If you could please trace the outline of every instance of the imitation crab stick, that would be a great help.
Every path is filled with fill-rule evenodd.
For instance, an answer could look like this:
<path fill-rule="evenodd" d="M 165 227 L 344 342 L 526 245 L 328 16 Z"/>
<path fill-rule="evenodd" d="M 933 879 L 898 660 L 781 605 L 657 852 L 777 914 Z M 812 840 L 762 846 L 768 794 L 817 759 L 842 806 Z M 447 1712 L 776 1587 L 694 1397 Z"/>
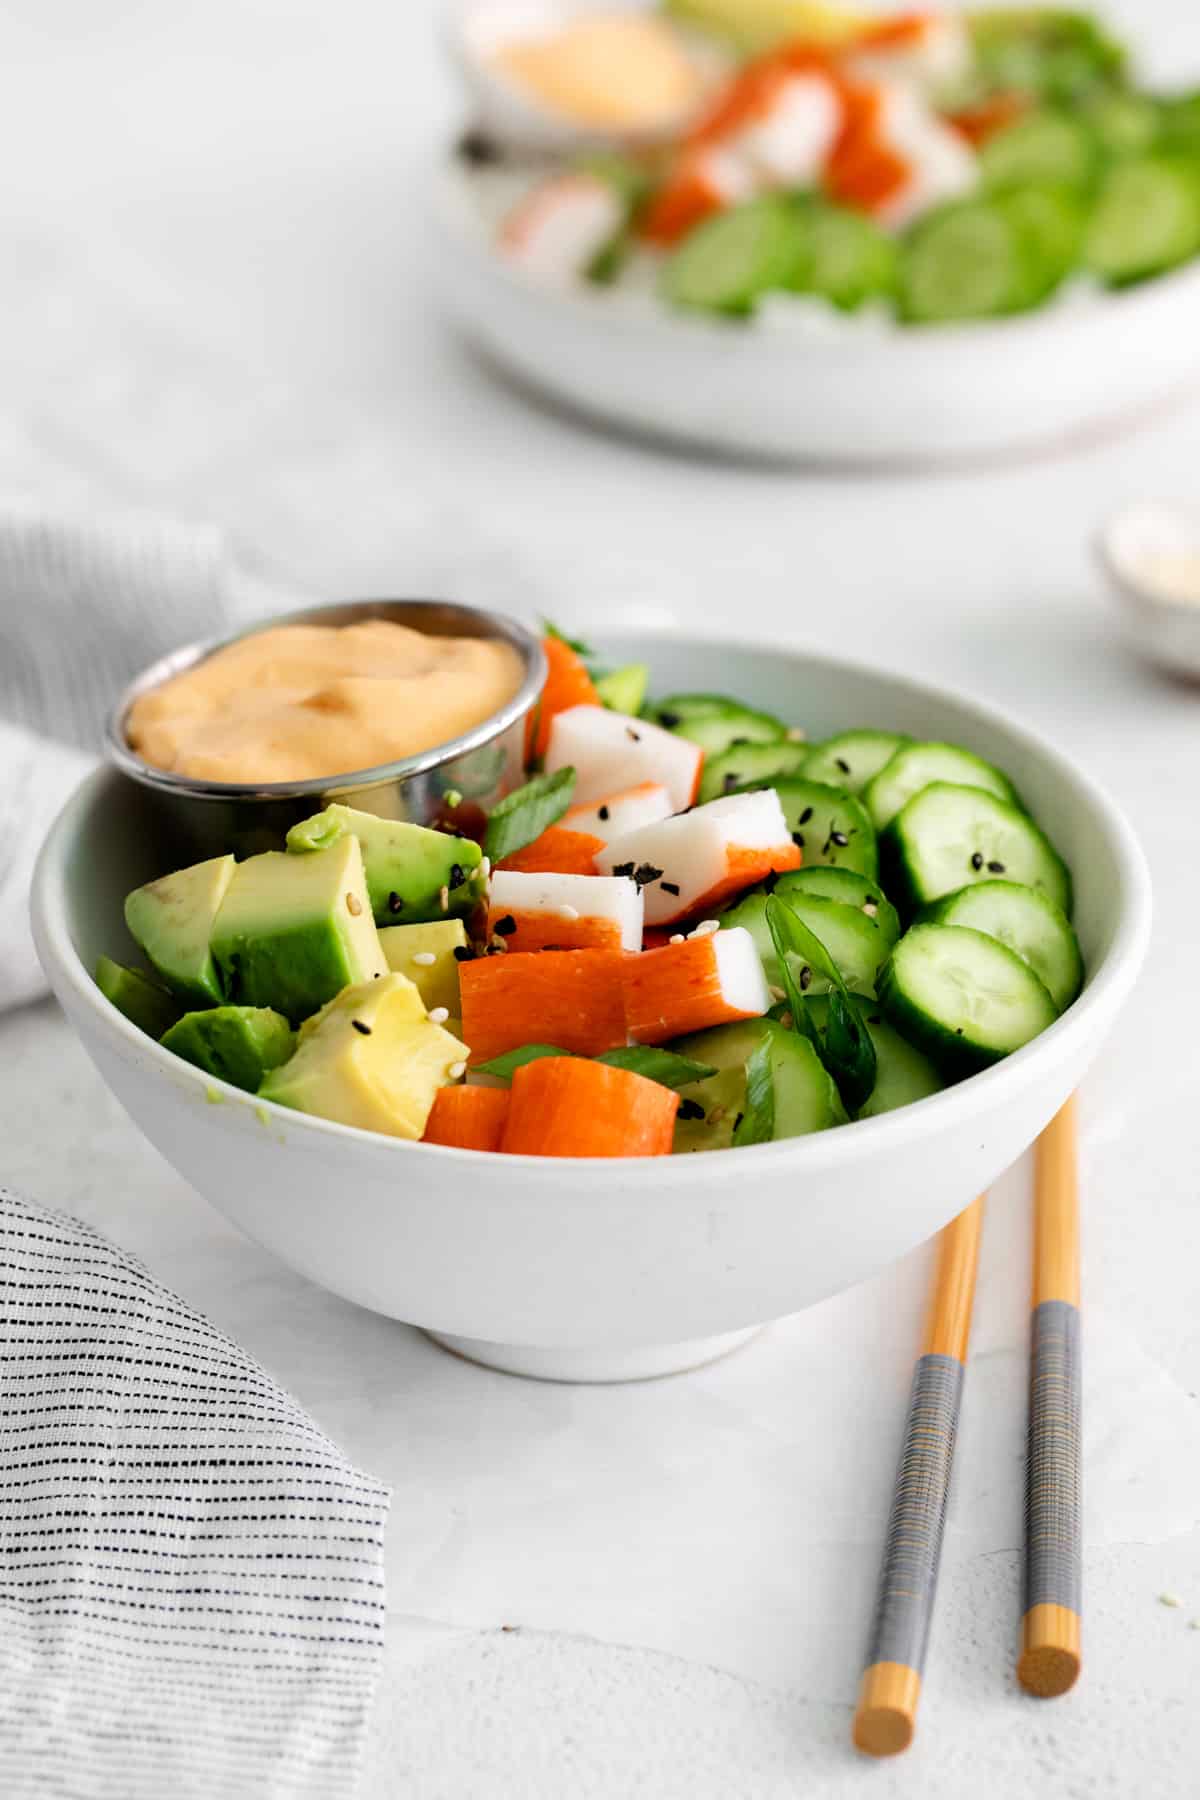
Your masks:
<path fill-rule="evenodd" d="M 646 782 L 658 782 L 667 788 L 673 810 L 681 810 L 694 802 L 704 757 L 700 747 L 652 723 L 595 706 L 576 705 L 552 718 L 544 765 L 548 774 L 568 765 L 576 769 L 575 803 L 602 800 L 605 795 Z"/>
<path fill-rule="evenodd" d="M 694 935 L 685 941 L 627 959 L 624 970 L 624 991 L 627 1026 L 630 1036 L 640 1043 L 657 1046 L 681 1035 L 764 1015 L 772 1004 L 758 951 L 749 932 L 739 927 Z"/>
<path fill-rule="evenodd" d="M 603 850 L 605 839 L 584 832 L 552 825 L 530 844 L 506 857 L 497 865 L 500 870 L 540 874 L 595 874 L 595 855 Z"/>
<path fill-rule="evenodd" d="M 581 1056 L 595 1056 L 627 1042 L 621 986 L 623 952 L 603 949 L 585 949 L 551 952 L 504 953 L 461 964 L 462 1038 L 470 1048 L 473 1066 L 530 1043 L 549 1043 Z"/>
<path fill-rule="evenodd" d="M 925 89 L 948 89 L 968 77 L 972 56 L 969 28 L 961 15 L 954 13 L 918 12 L 891 16 L 873 22 L 844 48 L 846 64 L 853 76 L 870 80 L 902 81 Z"/>
<path fill-rule="evenodd" d="M 624 207 L 613 185 L 585 172 L 573 172 L 547 179 L 515 207 L 504 223 L 498 240 L 502 257 L 543 282 L 569 283 L 584 274 L 592 262 L 618 235 L 624 223 Z"/>
<path fill-rule="evenodd" d="M 631 788 L 604 796 L 597 800 L 572 806 L 564 816 L 563 825 L 570 830 L 589 833 L 606 843 L 628 832 L 670 816 L 673 809 L 668 791 L 661 783 L 645 782 Z"/>
<path fill-rule="evenodd" d="M 680 1096 L 668 1088 L 626 1070 L 580 1059 L 547 1057 L 525 1065 L 514 1072 L 508 1121 L 501 1146 L 506 1153 L 558 1157 L 635 1157 L 670 1154 Z"/>
<path fill-rule="evenodd" d="M 530 716 L 528 752 L 530 759 L 542 757 L 546 751 L 552 721 L 555 715 L 578 705 L 600 706 L 600 699 L 590 674 L 580 655 L 561 638 L 546 635 L 541 642 L 548 666 L 547 679 L 536 707 Z"/>
<path fill-rule="evenodd" d="M 793 870 L 801 863 L 801 851 L 791 838 L 778 796 L 772 788 L 717 799 L 683 814 L 643 828 L 611 843 L 595 858 L 600 872 L 630 876 L 643 888 L 646 925 L 655 927 L 715 910 L 721 903 L 774 872 Z"/>
<path fill-rule="evenodd" d="M 545 874 L 499 871 L 492 878 L 488 922 L 489 933 L 503 938 L 509 951 L 598 948 L 640 952 L 642 944 L 644 905 L 640 888 L 631 878 L 565 874 Z"/>
<path fill-rule="evenodd" d="M 976 157 L 961 133 L 931 110 L 914 89 L 901 82 L 847 88 L 846 122 L 826 169 L 826 185 L 835 199 L 867 211 L 887 226 L 899 229 L 933 205 L 962 195 L 978 184 Z"/>
<path fill-rule="evenodd" d="M 426 1125 L 423 1142 L 457 1148 L 494 1152 L 499 1150 L 509 1114 L 510 1096 L 507 1089 L 456 1085 L 439 1088 Z"/>

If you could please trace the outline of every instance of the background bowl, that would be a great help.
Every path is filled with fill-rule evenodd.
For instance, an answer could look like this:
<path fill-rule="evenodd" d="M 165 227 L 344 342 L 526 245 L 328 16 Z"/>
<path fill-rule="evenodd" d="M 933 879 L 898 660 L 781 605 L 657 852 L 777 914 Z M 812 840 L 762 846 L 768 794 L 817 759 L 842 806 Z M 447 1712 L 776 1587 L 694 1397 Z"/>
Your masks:
<path fill-rule="evenodd" d="M 234 850 L 239 856 L 282 847 L 289 828 L 336 800 L 376 815 L 422 824 L 459 822 L 464 829 L 523 779 L 525 722 L 546 679 L 546 661 L 539 640 L 516 620 L 481 609 L 444 601 L 407 599 L 347 602 L 311 607 L 271 618 L 269 625 L 343 626 L 374 619 L 390 620 L 435 637 L 479 637 L 507 642 L 521 657 L 525 675 L 519 690 L 502 709 L 456 739 L 385 765 L 313 779 L 267 784 L 216 783 L 187 777 L 148 765 L 128 744 L 126 722 L 133 701 L 225 646 L 265 629 L 262 621 L 228 637 L 188 646 L 146 668 L 118 700 L 110 717 L 106 745 L 109 759 L 142 793 L 146 818 L 164 869 Z M 458 806 L 447 805 L 447 792 L 461 796 Z"/>
<path fill-rule="evenodd" d="M 716 1355 L 755 1328 L 859 1282 L 930 1236 L 1023 1152 L 1084 1075 L 1136 979 L 1149 939 L 1149 876 L 1132 832 L 1112 802 L 1043 740 L 986 708 L 880 671 L 781 648 L 633 632 L 597 635 L 605 661 L 648 661 L 659 690 L 728 690 L 821 734 L 860 722 L 964 743 L 1005 768 L 1073 866 L 1088 981 L 1082 997 L 1042 1037 L 995 1068 L 914 1107 L 813 1137 L 739 1151 L 621 1163 L 490 1157 L 388 1140 L 263 1104 L 202 1074 L 145 1037 L 103 999 L 90 976 L 98 954 L 129 951 L 121 910 L 124 893 L 163 868 L 141 793 L 109 771 L 93 776 L 71 801 L 48 838 L 34 882 L 35 937 L 50 981 L 106 1081 L 154 1145 L 219 1211 L 310 1279 L 368 1308 L 426 1327 L 446 1343 L 504 1369 L 568 1379 L 610 1379 L 664 1373 Z"/>
<path fill-rule="evenodd" d="M 1029 315 L 993 322 L 915 328 L 790 310 L 750 325 L 670 314 L 645 295 L 582 287 L 565 292 L 535 283 L 499 258 L 473 177 L 454 159 L 434 177 L 433 239 L 442 302 L 467 338 L 519 382 L 599 420 L 678 445 L 760 458 L 878 464 L 992 453 L 1059 441 L 1164 399 L 1200 372 L 1200 261 L 1120 294 L 1082 294 Z"/>

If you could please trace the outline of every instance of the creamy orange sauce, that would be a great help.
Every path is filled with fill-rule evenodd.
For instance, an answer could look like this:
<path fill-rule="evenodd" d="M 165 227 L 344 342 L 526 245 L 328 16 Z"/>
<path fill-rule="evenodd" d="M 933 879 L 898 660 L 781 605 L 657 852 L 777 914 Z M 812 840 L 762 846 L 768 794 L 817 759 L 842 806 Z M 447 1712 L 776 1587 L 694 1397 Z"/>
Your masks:
<path fill-rule="evenodd" d="M 127 742 L 151 766 L 190 777 L 220 782 L 267 783 L 320 778 L 362 770 L 442 745 L 487 720 L 516 695 L 525 674 L 521 658 L 511 645 L 491 639 L 432 637 L 388 620 L 371 620 L 346 626 L 290 625 L 264 630 L 232 644 L 137 699 L 127 716 Z"/>
<path fill-rule="evenodd" d="M 501 47 L 494 57 L 496 67 L 547 108 L 586 127 L 636 130 L 667 123 L 690 110 L 701 96 L 702 77 L 669 28 L 652 17 L 629 12 L 576 17 L 550 36 L 515 41 Z"/>

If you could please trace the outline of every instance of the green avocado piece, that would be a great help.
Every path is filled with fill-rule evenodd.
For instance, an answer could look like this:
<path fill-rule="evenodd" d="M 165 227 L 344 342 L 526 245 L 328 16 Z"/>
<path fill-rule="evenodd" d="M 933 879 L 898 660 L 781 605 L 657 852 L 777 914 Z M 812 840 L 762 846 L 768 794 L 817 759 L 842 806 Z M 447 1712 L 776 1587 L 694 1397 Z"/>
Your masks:
<path fill-rule="evenodd" d="M 212 929 L 212 950 L 230 998 L 243 1006 L 273 1008 L 295 1023 L 311 1015 L 344 988 L 388 972 L 371 911 L 358 838 L 348 834 L 327 848 L 303 857 L 268 851 L 239 864 Z"/>
<path fill-rule="evenodd" d="M 286 839 L 289 853 L 308 853 L 325 849 L 352 834 L 362 847 L 367 886 L 376 922 L 393 926 L 468 915 L 485 896 L 486 884 L 480 872 L 482 852 L 477 842 L 406 822 L 382 818 L 336 803 L 292 828 Z"/>
<path fill-rule="evenodd" d="M 715 1074 L 680 1089 L 681 1107 L 676 1121 L 673 1150 L 677 1154 L 731 1148 L 734 1131 L 744 1112 L 746 1100 L 746 1064 L 766 1031 L 767 1021 L 756 1019 L 720 1026 L 681 1039 L 668 1046 L 673 1051 L 715 1068 Z"/>
<path fill-rule="evenodd" d="M 171 994 L 141 972 L 124 966 L 106 956 L 100 956 L 95 973 L 96 983 L 106 998 L 134 1024 L 154 1038 L 158 1038 L 179 1019 L 181 1009 Z"/>
<path fill-rule="evenodd" d="M 461 1015 L 461 1002 L 458 951 L 470 955 L 467 933 L 460 918 L 385 928 L 379 932 L 380 943 L 390 969 L 406 976 L 417 988 L 426 1007 L 432 1011 L 443 1007 L 453 1018 Z"/>
<path fill-rule="evenodd" d="M 230 1005 L 186 1014 L 162 1036 L 163 1046 L 208 1073 L 252 1093 L 257 1091 L 266 1074 L 290 1057 L 294 1048 L 294 1034 L 288 1020 L 272 1009 Z"/>
<path fill-rule="evenodd" d="M 176 993 L 193 1002 L 219 1004 L 225 998 L 210 947 L 211 930 L 234 876 L 235 860 L 231 853 L 166 875 L 132 892 L 124 902 L 127 927 L 156 970 Z"/>

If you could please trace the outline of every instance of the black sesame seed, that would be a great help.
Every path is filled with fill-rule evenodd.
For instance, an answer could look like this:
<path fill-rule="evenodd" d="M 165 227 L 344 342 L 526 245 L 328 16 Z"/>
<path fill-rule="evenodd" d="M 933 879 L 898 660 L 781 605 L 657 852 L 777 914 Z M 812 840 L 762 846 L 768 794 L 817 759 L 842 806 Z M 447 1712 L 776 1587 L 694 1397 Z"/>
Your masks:
<path fill-rule="evenodd" d="M 982 869 L 984 864 L 984 860 L 981 853 L 975 851 L 970 860 L 970 865 L 973 870 L 978 871 Z"/>
<path fill-rule="evenodd" d="M 794 831 L 791 835 L 792 840 L 795 845 L 802 849 L 805 847 L 805 839 L 803 834 L 798 831 Z"/>
<path fill-rule="evenodd" d="M 456 961 L 463 962 L 473 959 L 474 953 L 473 948 L 469 945 L 461 945 L 455 947 L 453 951 L 453 956 Z"/>
<path fill-rule="evenodd" d="M 659 716 L 659 720 L 662 726 L 671 731 L 681 723 L 681 715 L 670 711 L 662 711 Z"/>
<path fill-rule="evenodd" d="M 988 871 L 994 874 L 1001 875 L 1006 872 L 1006 865 L 1001 862 L 996 860 L 992 860 L 987 863 Z"/>
<path fill-rule="evenodd" d="M 744 747 L 750 744 L 752 740 L 742 737 L 732 739 L 729 748 Z"/>
<path fill-rule="evenodd" d="M 633 877 L 635 864 L 631 861 L 614 866 L 612 871 L 615 876 L 626 877 Z"/>
<path fill-rule="evenodd" d="M 736 1133 L 744 1119 L 744 1113 L 739 1111 L 734 1121 L 733 1132 Z"/>
<path fill-rule="evenodd" d="M 802 826 L 808 823 L 811 819 L 813 815 L 813 808 L 808 805 L 803 811 L 799 817 L 798 824 Z"/>
<path fill-rule="evenodd" d="M 660 883 L 662 891 L 671 895 L 678 897 L 681 891 L 679 885 L 665 880 Z"/>
<path fill-rule="evenodd" d="M 843 772 L 847 774 L 851 773 L 851 769 L 850 764 L 841 757 L 835 758 L 836 766 Z"/>
<path fill-rule="evenodd" d="M 835 845 L 842 847 L 848 846 L 849 838 L 846 833 L 839 830 L 832 830 L 830 836 L 830 841 Z"/>
<path fill-rule="evenodd" d="M 361 1020 L 353 1019 L 351 1022 L 355 1030 L 363 1035 L 372 1035 L 372 1028 Z"/>
<path fill-rule="evenodd" d="M 394 913 L 398 913 L 403 910 L 404 902 L 400 895 L 396 891 L 391 891 L 387 898 L 387 907 L 389 912 Z"/>
<path fill-rule="evenodd" d="M 518 929 L 517 920 L 511 915 L 507 915 L 494 923 L 492 928 L 495 934 L 502 937 L 512 936 Z"/>
<path fill-rule="evenodd" d="M 810 966 L 804 965 L 800 971 L 799 980 L 799 986 L 802 991 L 807 991 L 811 984 L 813 977 L 813 972 Z"/>
<path fill-rule="evenodd" d="M 641 734 L 633 729 L 631 726 L 626 726 L 626 735 L 631 741 L 636 743 L 641 742 Z"/>
<path fill-rule="evenodd" d="M 461 865 L 454 863 L 450 870 L 447 885 L 451 890 L 463 885 L 467 879 L 466 874 Z"/>
<path fill-rule="evenodd" d="M 598 817 L 600 821 L 607 822 L 610 818 L 610 808 L 606 805 L 601 805 L 598 810 Z"/>
<path fill-rule="evenodd" d="M 492 165 L 502 160 L 498 145 L 483 133 L 477 130 L 472 130 L 465 133 L 459 140 L 457 146 L 457 153 L 462 160 L 472 166 L 480 167 Z"/>
<path fill-rule="evenodd" d="M 648 863 L 643 863 L 633 870 L 633 879 L 639 888 L 653 883 L 660 880 L 664 873 L 663 869 Z"/>
<path fill-rule="evenodd" d="M 961 1028 L 956 1028 L 956 1035 L 960 1036 L 964 1036 L 964 1029 L 960 1027 Z"/>
<path fill-rule="evenodd" d="M 686 1098 L 681 1101 L 677 1117 L 681 1120 L 694 1121 L 704 1121 L 706 1117 L 704 1109 L 696 1100 Z"/>
<path fill-rule="evenodd" d="M 723 790 L 725 794 L 729 794 L 735 790 L 739 784 L 739 777 L 736 771 L 727 771 L 723 778 Z"/>

